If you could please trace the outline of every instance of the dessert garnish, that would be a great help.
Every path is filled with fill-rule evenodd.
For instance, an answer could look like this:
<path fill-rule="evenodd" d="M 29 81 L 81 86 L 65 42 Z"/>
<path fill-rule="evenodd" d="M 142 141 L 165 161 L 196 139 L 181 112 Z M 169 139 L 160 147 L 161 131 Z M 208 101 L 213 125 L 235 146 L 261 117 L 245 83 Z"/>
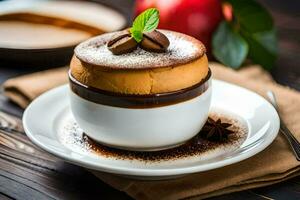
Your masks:
<path fill-rule="evenodd" d="M 128 53 L 136 49 L 138 45 L 138 44 L 135 39 L 131 36 L 131 34 L 128 29 L 126 29 L 115 34 L 110 40 L 107 44 L 108 49 L 114 54 L 117 55 Z"/>
<path fill-rule="evenodd" d="M 206 123 L 202 129 L 201 132 L 201 136 L 209 140 L 214 141 L 223 141 L 227 139 L 230 134 L 234 133 L 235 132 L 229 129 L 228 128 L 233 125 L 229 123 L 222 123 L 220 119 L 215 120 L 209 117 Z"/>
<path fill-rule="evenodd" d="M 117 55 L 128 53 L 136 49 L 137 45 L 138 46 L 147 51 L 156 52 L 158 53 L 165 52 L 170 44 L 168 38 L 162 33 L 156 29 L 158 25 L 159 21 L 159 12 L 156 8 L 151 8 L 146 10 L 136 17 L 131 28 L 116 33 L 107 44 L 108 49 L 114 54 Z"/>
<path fill-rule="evenodd" d="M 147 51 L 151 51 L 160 53 L 161 52 L 165 52 L 169 45 L 170 44 L 168 39 L 165 35 L 160 32 L 156 30 L 153 31 L 148 33 L 144 33 L 143 35 L 144 35 L 142 40 L 140 44 L 140 47 Z"/>

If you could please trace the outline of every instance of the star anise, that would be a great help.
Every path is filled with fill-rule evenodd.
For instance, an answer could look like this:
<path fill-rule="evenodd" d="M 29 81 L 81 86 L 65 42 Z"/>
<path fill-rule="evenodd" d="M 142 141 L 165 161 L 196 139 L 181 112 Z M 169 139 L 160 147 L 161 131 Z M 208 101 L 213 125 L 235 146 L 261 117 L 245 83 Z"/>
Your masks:
<path fill-rule="evenodd" d="M 230 134 L 234 133 L 234 131 L 228 129 L 228 128 L 233 125 L 229 123 L 223 123 L 222 124 L 221 119 L 217 119 L 216 121 L 209 117 L 206 123 L 202 129 L 201 132 L 201 136 L 209 140 L 214 141 L 223 141 L 227 139 Z"/>

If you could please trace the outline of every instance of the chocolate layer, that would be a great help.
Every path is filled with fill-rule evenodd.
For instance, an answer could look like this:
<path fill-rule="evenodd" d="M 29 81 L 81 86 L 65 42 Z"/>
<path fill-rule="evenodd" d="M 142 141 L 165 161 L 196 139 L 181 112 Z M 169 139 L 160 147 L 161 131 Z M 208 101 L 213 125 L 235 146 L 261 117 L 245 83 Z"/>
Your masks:
<path fill-rule="evenodd" d="M 71 90 L 76 94 L 81 97 L 89 101 L 100 104 L 105 105 L 117 107 L 130 108 L 147 108 L 164 106 L 178 103 L 189 100 L 198 96 L 205 92 L 209 87 L 209 80 L 211 76 L 211 72 L 209 69 L 208 75 L 197 84 L 187 88 L 181 90 L 170 92 L 156 94 L 138 95 L 123 94 L 106 91 L 96 88 L 85 85 L 76 80 L 71 74 L 69 70 L 69 80 Z"/>

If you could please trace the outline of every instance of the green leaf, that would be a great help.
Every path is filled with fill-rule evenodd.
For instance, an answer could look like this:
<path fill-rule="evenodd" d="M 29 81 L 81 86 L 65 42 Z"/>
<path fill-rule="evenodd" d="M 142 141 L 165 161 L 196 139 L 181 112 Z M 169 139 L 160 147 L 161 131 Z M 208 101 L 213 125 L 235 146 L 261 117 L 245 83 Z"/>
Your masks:
<path fill-rule="evenodd" d="M 132 36 L 138 43 L 141 42 L 141 41 L 143 37 L 143 33 L 139 31 L 134 30 L 130 30 Z"/>
<path fill-rule="evenodd" d="M 137 42 L 140 42 L 142 38 L 142 34 L 148 32 L 150 32 L 156 29 L 159 23 L 159 11 L 155 8 L 150 8 L 146 10 L 139 15 L 137 17 L 134 21 L 130 31 L 132 35 Z"/>
<path fill-rule="evenodd" d="M 268 70 L 272 68 L 276 59 L 278 50 L 276 32 L 275 33 L 272 17 L 266 9 L 254 0 L 225 0 L 232 5 L 233 9 L 234 16 L 234 20 L 231 22 L 236 31 L 245 39 L 249 47 L 249 57 L 252 61 L 261 65 Z"/>
<path fill-rule="evenodd" d="M 232 5 L 235 18 L 238 25 L 241 29 L 245 30 L 250 33 L 253 33 L 267 31 L 273 29 L 273 22 L 272 17 L 266 9 L 254 0 L 227 0 L 227 2 L 228 2 Z"/>
<path fill-rule="evenodd" d="M 272 30 L 252 34 L 244 31 L 241 31 L 242 34 L 247 41 L 249 46 L 249 56 L 254 62 L 259 64 L 261 65 L 268 70 L 272 68 L 277 57 L 278 51 L 278 46 L 277 41 L 276 32 L 273 28 Z"/>
<path fill-rule="evenodd" d="M 239 68 L 245 59 L 248 53 L 248 45 L 246 41 L 236 32 L 235 33 L 233 29 L 227 22 L 224 21 L 220 23 L 220 24 L 213 36 L 212 43 L 212 52 L 216 59 L 223 63 L 224 64 L 236 69 Z"/>

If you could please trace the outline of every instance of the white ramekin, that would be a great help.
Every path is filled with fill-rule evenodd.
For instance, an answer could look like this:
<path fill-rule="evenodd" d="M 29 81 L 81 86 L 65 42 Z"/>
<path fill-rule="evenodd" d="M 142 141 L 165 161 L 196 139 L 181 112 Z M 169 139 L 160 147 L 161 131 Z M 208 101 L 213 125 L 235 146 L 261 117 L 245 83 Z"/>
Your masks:
<path fill-rule="evenodd" d="M 76 121 L 80 127 L 89 137 L 98 142 L 112 147 L 130 150 L 141 151 L 152 151 L 165 149 L 180 145 L 187 141 L 197 134 L 202 128 L 208 117 L 211 99 L 211 76 L 205 82 L 208 86 L 204 92 L 193 98 L 182 102 L 154 107 L 136 108 L 127 108 L 100 104 L 91 101 L 79 96 L 71 88 L 70 95 L 71 109 Z"/>

